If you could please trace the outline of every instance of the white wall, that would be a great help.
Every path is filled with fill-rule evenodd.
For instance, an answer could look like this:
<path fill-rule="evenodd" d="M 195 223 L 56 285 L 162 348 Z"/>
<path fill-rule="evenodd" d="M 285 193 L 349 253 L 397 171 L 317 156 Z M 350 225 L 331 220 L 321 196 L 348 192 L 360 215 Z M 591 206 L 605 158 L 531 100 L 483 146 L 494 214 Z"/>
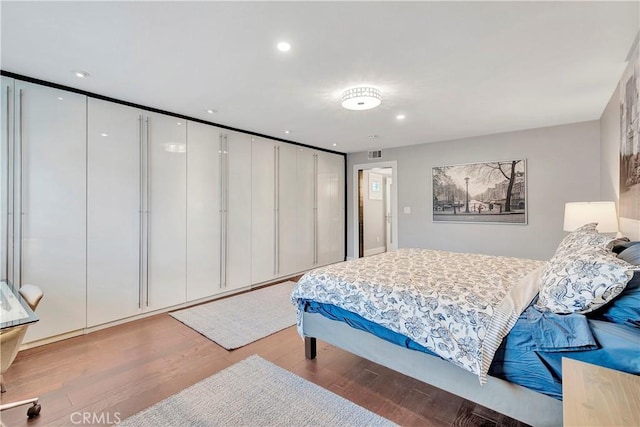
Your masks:
<path fill-rule="evenodd" d="M 550 258 L 559 242 L 566 234 L 562 231 L 564 202 L 600 200 L 600 133 L 598 120 L 580 123 L 484 136 L 383 150 L 381 161 L 397 160 L 398 228 L 399 247 L 420 247 L 465 252 L 546 259 Z M 527 158 L 529 221 L 528 225 L 505 225 L 432 222 L 431 168 L 437 166 L 499 160 L 507 160 Z M 348 255 L 354 257 L 352 207 L 353 187 L 352 178 L 348 173 L 347 180 Z M 348 154 L 348 171 L 356 164 L 368 163 L 366 152 Z M 403 207 L 411 207 L 411 214 L 403 214 Z"/>
<path fill-rule="evenodd" d="M 614 200 L 618 205 L 620 184 L 619 177 L 620 155 L 620 88 L 618 84 L 611 98 L 600 119 L 600 135 L 601 143 L 600 152 L 601 162 L 600 166 L 601 170 L 601 200 Z M 640 240 L 640 221 L 636 221 L 624 218 L 620 218 L 620 230 L 623 235 L 628 237 L 632 240 Z"/>
<path fill-rule="evenodd" d="M 364 256 L 372 254 L 386 251 L 385 240 L 385 210 L 384 199 L 370 199 L 368 194 L 370 186 L 370 174 L 374 173 L 380 176 L 381 194 L 384 194 L 384 183 L 383 176 L 376 172 L 364 171 L 364 195 L 363 199 L 364 221 Z"/>

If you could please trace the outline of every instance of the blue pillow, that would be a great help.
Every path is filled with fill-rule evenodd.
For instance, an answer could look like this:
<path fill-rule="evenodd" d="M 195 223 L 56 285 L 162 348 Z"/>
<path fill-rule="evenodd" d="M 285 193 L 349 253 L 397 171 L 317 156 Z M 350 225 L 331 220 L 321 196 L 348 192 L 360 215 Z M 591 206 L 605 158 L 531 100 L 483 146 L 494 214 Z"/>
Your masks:
<path fill-rule="evenodd" d="M 606 305 L 590 314 L 588 317 L 608 321 L 614 323 L 640 328 L 640 272 L 635 272 L 633 277 L 627 284 L 622 293 Z"/>
<path fill-rule="evenodd" d="M 627 262 L 634 265 L 640 265 L 640 242 L 630 242 L 629 246 L 628 246 L 617 255 L 618 258 L 622 259 Z"/>

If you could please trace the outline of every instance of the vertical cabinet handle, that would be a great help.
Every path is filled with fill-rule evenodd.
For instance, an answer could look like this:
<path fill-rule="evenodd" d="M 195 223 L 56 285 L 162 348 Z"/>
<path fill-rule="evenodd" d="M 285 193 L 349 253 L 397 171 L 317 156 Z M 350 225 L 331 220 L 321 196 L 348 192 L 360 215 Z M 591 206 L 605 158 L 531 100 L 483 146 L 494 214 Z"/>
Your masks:
<path fill-rule="evenodd" d="M 279 194 L 280 186 L 280 146 L 277 146 L 276 149 L 277 156 L 276 157 L 276 216 L 276 235 L 275 233 L 276 241 L 276 250 L 275 254 L 276 262 L 276 274 L 280 274 L 280 214 L 279 210 L 280 206 L 280 192 Z"/>
<path fill-rule="evenodd" d="M 273 271 L 274 277 L 277 273 L 277 146 L 273 145 L 273 150 L 273 213 Z"/>
<path fill-rule="evenodd" d="M 313 210 L 314 214 L 313 225 L 313 237 L 314 241 L 313 246 L 314 250 L 313 255 L 313 263 L 314 265 L 318 263 L 318 188 L 318 155 L 314 153 L 313 158 Z"/>
<path fill-rule="evenodd" d="M 223 138 L 223 168 L 225 187 L 224 185 L 223 200 L 223 205 L 224 213 L 223 217 L 224 221 L 224 258 L 223 281 L 223 288 L 227 288 L 227 266 L 228 244 L 228 194 L 229 184 L 228 165 L 229 161 L 228 144 L 228 136 L 225 134 Z"/>
<path fill-rule="evenodd" d="M 2 279 L 8 283 L 12 283 L 9 279 L 9 251 L 10 247 L 9 242 L 9 228 L 11 223 L 10 219 L 11 215 L 9 190 L 10 188 L 9 182 L 10 172 L 10 151 L 9 147 L 10 137 L 10 99 L 11 93 L 10 86 L 6 85 L 6 104 L 5 108 L 6 116 L 6 151 L 5 160 L 6 164 L 5 189 L 4 187 L 6 198 L 5 200 L 6 204 L 6 219 L 4 237 L 5 235 L 5 255 L 4 257 L 5 265 Z"/>
<path fill-rule="evenodd" d="M 146 191 L 146 222 L 145 226 L 146 230 L 146 261 L 145 259 L 146 266 L 145 271 L 146 273 L 145 277 L 146 297 L 146 307 L 149 307 L 149 277 L 150 273 L 149 269 L 150 249 L 150 243 L 151 237 L 149 231 L 150 225 L 151 201 L 151 187 L 150 172 L 151 168 L 150 157 L 150 118 L 147 116 L 145 120 L 146 124 Z"/>
<path fill-rule="evenodd" d="M 223 168 L 223 150 L 223 135 L 219 134 L 219 139 L 219 203 L 219 278 L 220 282 L 218 287 L 223 288 L 223 271 L 225 267 L 224 254 L 225 250 L 224 243 L 224 192 L 225 182 Z"/>
<path fill-rule="evenodd" d="M 139 115 L 138 119 L 139 141 L 139 213 L 139 277 L 138 308 L 142 308 L 143 278 L 143 260 L 144 252 L 143 254 L 144 235 L 143 231 L 144 221 L 144 205 L 143 200 L 144 186 L 144 169 L 143 134 L 142 115 Z"/>
<path fill-rule="evenodd" d="M 19 197 L 20 209 L 21 214 L 19 220 L 19 235 L 18 239 L 19 245 L 19 273 L 18 282 L 19 286 L 22 286 L 23 280 L 23 234 L 24 229 L 23 225 L 24 221 L 24 206 L 23 202 L 24 198 L 23 175 L 24 164 L 23 155 L 23 135 L 24 131 L 23 108 L 24 99 L 23 98 L 23 89 L 20 89 L 19 94 L 19 131 L 20 135 L 19 142 L 19 155 L 20 159 L 19 166 L 19 183 L 20 193 Z"/>

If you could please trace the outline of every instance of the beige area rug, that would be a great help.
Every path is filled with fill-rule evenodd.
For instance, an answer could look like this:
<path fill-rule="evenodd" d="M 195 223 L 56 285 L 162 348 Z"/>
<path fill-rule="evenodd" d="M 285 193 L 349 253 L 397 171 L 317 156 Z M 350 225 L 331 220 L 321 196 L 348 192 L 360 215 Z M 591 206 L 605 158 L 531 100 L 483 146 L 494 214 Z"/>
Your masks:
<path fill-rule="evenodd" d="M 158 427 L 162 426 L 181 427 L 230 426 L 394 426 L 391 422 L 321 387 L 275 365 L 254 355 L 170 397 L 123 421 L 119 426 L 134 427 Z"/>
<path fill-rule="evenodd" d="M 225 348 L 229 350 L 238 348 L 282 330 L 296 323 L 296 309 L 289 298 L 296 283 L 289 281 L 209 303 L 170 313 L 171 316 Z"/>

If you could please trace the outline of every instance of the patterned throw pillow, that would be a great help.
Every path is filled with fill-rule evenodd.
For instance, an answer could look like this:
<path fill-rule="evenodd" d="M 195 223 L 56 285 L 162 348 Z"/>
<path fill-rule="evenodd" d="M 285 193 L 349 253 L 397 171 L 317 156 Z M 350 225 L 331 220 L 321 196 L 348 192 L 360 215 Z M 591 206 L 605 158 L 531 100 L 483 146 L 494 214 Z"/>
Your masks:
<path fill-rule="evenodd" d="M 557 248 L 556 253 L 561 252 L 580 250 L 584 246 L 592 246 L 605 248 L 611 241 L 615 240 L 615 238 L 606 236 L 598 233 L 596 229 L 598 223 L 589 223 L 575 230 L 565 237 Z"/>
<path fill-rule="evenodd" d="M 614 254 L 599 246 L 584 245 L 580 248 L 576 248 L 572 250 L 558 251 L 543 269 L 539 297 L 537 307 L 543 310 L 547 309 L 556 313 L 587 313 L 600 307 L 620 294 L 638 268 L 621 259 L 616 258 Z"/>

